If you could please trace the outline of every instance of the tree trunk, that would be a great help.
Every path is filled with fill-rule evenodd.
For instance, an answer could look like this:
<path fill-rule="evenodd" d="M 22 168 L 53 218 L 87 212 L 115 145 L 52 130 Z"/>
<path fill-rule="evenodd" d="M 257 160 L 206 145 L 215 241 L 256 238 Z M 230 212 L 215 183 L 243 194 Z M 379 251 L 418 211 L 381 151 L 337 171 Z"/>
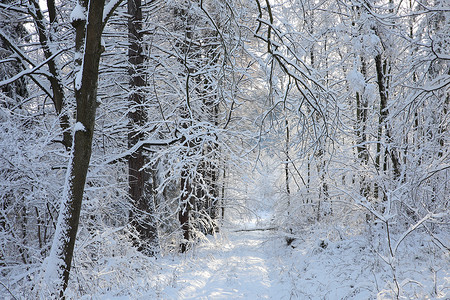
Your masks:
<path fill-rule="evenodd" d="M 226 180 L 226 165 L 227 164 L 223 163 L 223 174 L 221 192 L 221 199 L 220 208 L 221 212 L 220 213 L 220 217 L 222 222 L 224 221 L 225 213 L 225 198 Z"/>
<path fill-rule="evenodd" d="M 368 105 L 367 99 L 362 98 L 365 97 L 358 92 L 356 92 L 356 121 L 357 149 L 358 158 L 363 166 L 367 166 L 369 162 L 369 153 L 366 145 L 367 139 L 366 129 Z M 370 190 L 365 174 L 360 174 L 360 196 L 367 198 L 369 194 Z M 366 75 L 366 65 L 364 60 L 361 56 L 361 72 L 365 79 Z"/>
<path fill-rule="evenodd" d="M 203 150 L 202 166 L 201 172 L 204 179 L 204 185 L 200 185 L 199 188 L 203 190 L 201 194 L 205 205 L 205 211 L 207 220 L 208 225 L 205 231 L 206 234 L 213 234 L 218 231 L 218 226 L 217 221 L 219 213 L 218 212 L 219 187 L 218 183 L 219 177 L 219 146 L 216 141 L 208 141 Z M 219 110 L 215 95 L 205 95 L 206 100 L 204 102 L 205 110 L 207 113 L 208 121 L 218 127 L 218 118 Z M 210 85 L 208 80 L 205 80 L 205 86 L 204 90 L 206 91 Z M 209 137 L 214 136 L 214 133 L 208 133 Z M 215 62 L 212 60 L 211 64 Z"/>
<path fill-rule="evenodd" d="M 393 170 L 395 178 L 399 178 L 401 174 L 400 169 L 400 162 L 396 151 L 392 144 L 392 137 L 390 125 L 385 122 L 389 114 L 389 111 L 387 107 L 387 101 L 388 97 L 387 95 L 386 80 L 385 71 L 387 62 L 382 60 L 381 54 L 378 54 L 375 58 L 376 69 L 377 75 L 377 81 L 379 89 L 380 101 L 380 108 L 379 127 L 377 153 L 377 164 L 380 169 L 380 160 L 379 155 L 381 155 L 381 142 L 382 128 L 384 124 L 385 130 L 385 134 L 387 141 L 387 145 L 390 146 L 386 150 L 385 165 L 387 160 L 387 155 L 389 155 L 391 159 L 393 166 Z"/>
<path fill-rule="evenodd" d="M 191 236 L 190 212 L 194 204 L 193 202 L 192 187 L 192 183 L 190 182 L 189 167 L 187 164 L 183 168 L 181 176 L 181 190 L 180 209 L 178 215 L 183 235 L 183 239 L 180 246 L 180 251 L 183 253 L 187 251 L 187 246 Z"/>
<path fill-rule="evenodd" d="M 101 38 L 103 27 L 103 18 L 104 0 L 89 1 L 89 12 L 86 30 L 86 39 L 81 81 L 81 85 L 75 92 L 77 108 L 76 121 L 71 159 L 67 173 L 64 191 L 59 214 L 55 236 L 45 271 L 46 279 L 50 286 L 51 298 L 64 298 L 64 293 L 67 287 L 70 273 L 82 202 L 86 179 L 92 148 L 92 141 L 94 129 L 96 108 L 98 104 L 96 100 L 98 79 L 99 62 L 101 54 Z"/>
<path fill-rule="evenodd" d="M 289 123 L 287 117 L 287 115 L 285 115 L 285 128 L 286 132 L 285 139 L 285 158 L 286 160 L 284 168 L 285 174 L 285 182 L 287 201 L 287 205 L 286 210 L 287 214 L 288 222 L 291 222 L 292 217 L 290 211 L 291 213 L 291 194 L 289 172 L 289 166 L 290 158 L 289 154 L 290 142 L 290 136 Z M 291 245 L 294 240 L 293 235 L 293 230 L 292 226 L 289 225 L 288 230 L 289 236 L 288 234 L 285 238 L 287 245 Z"/>
<path fill-rule="evenodd" d="M 147 121 L 147 114 L 145 108 L 145 97 L 143 90 L 146 84 L 144 74 L 144 56 L 142 46 L 142 12 L 140 0 L 128 0 L 128 12 L 129 16 L 128 23 L 129 42 L 128 53 L 129 66 L 128 71 L 130 77 L 129 114 L 128 148 L 132 147 L 145 138 L 145 133 L 141 129 Z M 129 183 L 129 195 L 133 205 L 134 211 L 130 213 L 130 220 L 137 232 L 138 236 L 136 243 L 139 251 L 151 256 L 157 252 L 157 228 L 154 216 L 154 206 L 151 180 L 153 178 L 147 169 L 144 168 L 147 161 L 142 148 L 141 148 L 128 157 Z"/>

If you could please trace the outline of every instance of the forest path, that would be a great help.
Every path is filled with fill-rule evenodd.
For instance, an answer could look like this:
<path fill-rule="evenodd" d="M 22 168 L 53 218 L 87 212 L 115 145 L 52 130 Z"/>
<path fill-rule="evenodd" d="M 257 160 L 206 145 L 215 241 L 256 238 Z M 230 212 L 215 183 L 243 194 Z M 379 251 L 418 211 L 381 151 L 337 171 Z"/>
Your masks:
<path fill-rule="evenodd" d="M 173 294 L 168 297 L 176 299 L 290 299 L 290 280 L 284 282 L 280 277 L 286 267 L 279 250 L 280 246 L 280 239 L 274 239 L 270 230 L 247 230 L 243 231 L 234 229 L 221 235 L 219 239 L 211 239 L 211 243 L 205 243 L 197 247 L 180 263 L 174 268 L 175 281 L 173 285 Z"/>
<path fill-rule="evenodd" d="M 385 237 L 381 231 L 371 236 L 372 242 L 363 234 L 346 235 L 341 228 L 325 226 L 321 228 L 307 229 L 298 234 L 291 247 L 287 246 L 283 232 L 273 230 L 256 230 L 270 226 L 267 222 L 241 223 L 225 226 L 220 233 L 197 244 L 185 254 L 176 253 L 157 259 L 154 266 L 159 268 L 148 277 L 155 284 L 148 292 L 128 299 L 200 300 L 233 299 L 247 299 L 251 300 L 268 299 L 394 299 L 392 270 L 380 257 L 380 253 L 387 253 L 382 243 Z M 442 252 L 437 252 L 434 244 L 423 242 L 427 239 L 420 233 L 413 233 L 400 245 L 397 257 L 396 274 L 402 280 L 404 299 L 448 299 L 449 284 L 448 255 Z"/>

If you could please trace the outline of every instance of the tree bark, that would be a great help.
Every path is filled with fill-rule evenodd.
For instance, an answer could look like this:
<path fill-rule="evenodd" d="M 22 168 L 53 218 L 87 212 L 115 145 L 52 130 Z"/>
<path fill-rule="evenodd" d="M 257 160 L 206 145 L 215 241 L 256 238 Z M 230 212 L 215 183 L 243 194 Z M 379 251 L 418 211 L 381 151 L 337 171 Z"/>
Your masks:
<path fill-rule="evenodd" d="M 368 104 L 367 99 L 363 99 L 365 97 L 358 92 L 356 92 L 356 121 L 357 149 L 358 158 L 363 166 L 367 166 L 369 162 L 369 152 L 366 143 L 367 141 L 366 124 L 368 120 L 367 114 L 368 108 Z M 362 174 L 360 177 L 360 195 L 367 198 L 370 192 L 370 188 L 368 183 L 366 179 L 366 175 Z M 366 65 L 365 61 L 363 57 L 361 57 L 361 72 L 366 79 Z"/>
<path fill-rule="evenodd" d="M 128 0 L 128 15 L 129 13 L 128 26 L 129 41 L 128 54 L 129 66 L 128 71 L 130 78 L 129 112 L 128 114 L 129 120 L 128 147 L 131 148 L 144 138 L 145 134 L 141 129 L 147 121 L 147 114 L 145 108 L 145 96 L 143 90 L 146 84 L 144 73 L 144 63 L 145 59 L 142 47 L 142 15 L 141 0 Z M 142 147 L 128 157 L 129 195 L 135 210 L 130 213 L 130 219 L 132 226 L 136 229 L 138 236 L 136 243 L 139 251 L 151 256 L 155 254 L 158 241 L 157 228 L 154 216 L 154 206 L 151 180 L 153 177 L 144 167 L 147 162 Z"/>
<path fill-rule="evenodd" d="M 186 164 L 183 168 L 181 175 L 181 190 L 180 209 L 178 215 L 179 220 L 181 227 L 183 235 L 183 239 L 180 246 L 180 251 L 183 253 L 187 251 L 187 247 L 188 243 L 191 238 L 191 231 L 190 212 L 194 204 L 194 201 L 192 193 L 192 184 L 190 179 L 189 164 Z M 184 141 L 186 148 L 188 147 L 188 142 Z M 190 150 L 187 148 L 187 152 Z"/>
<path fill-rule="evenodd" d="M 387 139 L 387 144 L 391 149 L 387 148 L 385 153 L 390 155 L 393 166 L 393 170 L 395 178 L 399 178 L 401 174 L 400 169 L 400 162 L 396 151 L 391 144 L 392 142 L 392 137 L 390 125 L 385 122 L 389 114 L 389 111 L 387 107 L 387 98 L 388 100 L 386 84 L 385 67 L 383 65 L 383 61 L 380 53 L 375 58 L 376 69 L 377 75 L 377 81 L 379 89 L 380 101 L 380 107 L 379 128 L 377 150 L 377 157 L 376 162 L 378 167 L 380 168 L 381 142 L 382 128 L 384 124 L 385 130 L 385 135 Z M 385 160 L 386 164 L 387 158 L 387 154 Z M 388 63 L 385 60 L 384 64 Z"/>
<path fill-rule="evenodd" d="M 46 271 L 51 279 L 51 297 L 64 299 L 64 293 L 67 288 L 79 222 L 81 208 L 86 179 L 91 153 L 97 103 L 97 91 L 99 64 L 101 53 L 101 38 L 103 27 L 103 20 L 104 0 L 89 1 L 89 11 L 86 29 L 86 40 L 82 68 L 81 86 L 75 90 L 76 104 L 76 122 L 72 153 L 66 177 L 66 182 L 55 235 Z"/>

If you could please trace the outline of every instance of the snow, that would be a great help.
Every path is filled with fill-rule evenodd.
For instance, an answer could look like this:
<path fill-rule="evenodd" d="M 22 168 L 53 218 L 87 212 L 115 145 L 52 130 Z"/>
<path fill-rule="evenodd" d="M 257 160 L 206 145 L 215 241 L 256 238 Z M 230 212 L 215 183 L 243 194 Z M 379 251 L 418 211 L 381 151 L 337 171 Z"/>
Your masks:
<path fill-rule="evenodd" d="M 83 71 L 83 66 L 81 66 L 80 70 L 76 73 L 75 82 L 75 88 L 76 90 L 80 90 L 82 83 L 83 72 L 82 69 Z"/>
<path fill-rule="evenodd" d="M 374 56 L 380 53 L 380 43 L 381 43 L 380 39 L 375 33 L 371 32 L 368 33 L 359 35 L 353 42 L 353 46 L 356 51 L 360 51 L 366 55 L 370 56 Z"/>
<path fill-rule="evenodd" d="M 376 230 L 369 239 L 367 234 L 345 232 L 345 228 L 307 227 L 289 247 L 286 243 L 284 234 L 274 229 L 267 219 L 262 222 L 236 222 L 240 225 L 228 225 L 214 237 L 209 237 L 185 254 L 171 254 L 151 261 L 151 270 L 134 275 L 133 284 L 125 284 L 115 290 L 89 296 L 98 299 L 277 299 L 393 299 L 395 287 L 390 266 L 382 260 L 383 250 L 377 247 L 384 242 L 382 231 Z M 419 234 L 412 234 L 401 244 L 399 254 L 392 264 L 396 264 L 396 276 L 401 287 L 402 299 L 447 299 L 450 286 L 449 255 L 432 253 L 432 241 Z M 109 267 L 102 270 L 106 277 L 118 271 L 113 268 L 115 258 L 109 262 Z M 137 268 L 146 270 L 146 264 L 131 258 L 123 258 L 138 265 Z"/>
<path fill-rule="evenodd" d="M 426 233 L 419 230 L 409 231 L 407 235 L 398 232 L 393 235 L 394 242 L 400 241 L 394 258 L 390 257 L 386 244 L 385 231 L 381 225 L 374 225 L 371 229 L 346 227 L 342 225 L 307 224 L 293 235 L 297 238 L 290 245 L 286 245 L 285 234 L 272 223 L 272 216 L 266 211 L 258 211 L 258 215 L 248 221 L 237 219 L 227 222 L 218 234 L 206 237 L 184 254 L 174 252 L 155 258 L 148 258 L 132 248 L 125 248 L 126 241 L 118 237 L 122 228 L 115 228 L 98 235 L 94 240 L 77 244 L 78 257 L 84 253 L 83 248 L 88 248 L 100 242 L 101 251 L 109 252 L 102 244 L 115 250 L 108 256 L 104 254 L 95 257 L 95 263 L 86 269 L 75 262 L 78 271 L 72 274 L 66 299 L 112 299 L 116 300 L 147 299 L 349 299 L 395 299 L 396 286 L 393 280 L 394 272 L 401 291 L 401 299 L 448 299 L 450 288 L 450 253 L 437 249 L 434 240 Z M 61 237 L 52 248 L 52 254 L 44 260 L 45 280 L 37 283 L 43 300 L 49 298 L 44 291 L 53 290 L 63 262 L 57 259 L 58 244 L 63 238 L 59 229 L 57 233 Z M 450 236 L 442 234 L 437 237 L 448 244 Z M 0 290 L 0 299 L 10 299 L 6 292 Z M 92 255 L 92 250 L 85 254 Z"/>
<path fill-rule="evenodd" d="M 288 247 L 281 236 L 275 232 L 267 231 L 249 231 L 247 232 L 231 232 L 227 235 L 229 239 L 223 246 L 211 244 L 204 244 L 191 259 L 187 259 L 175 268 L 178 272 L 176 285 L 164 291 L 169 299 L 369 299 L 373 298 L 390 299 L 391 275 L 386 265 L 380 262 L 377 254 L 373 253 L 362 236 L 344 240 L 331 242 L 311 234 L 305 240 L 299 240 L 293 245 L 295 248 Z M 408 296 L 416 295 L 418 299 L 426 297 L 427 289 L 433 287 L 432 273 L 420 266 L 421 260 L 413 259 L 398 275 L 405 275 L 404 287 L 415 291 Z M 449 287 L 448 269 L 439 274 L 437 299 L 445 296 L 444 286 Z M 406 286 L 415 280 L 421 284 L 413 286 Z"/>
<path fill-rule="evenodd" d="M 363 74 L 362 74 L 355 69 L 352 69 L 348 74 L 347 79 L 349 86 L 353 91 L 353 92 L 357 92 L 361 93 L 363 92 L 366 85 L 365 80 Z"/>
<path fill-rule="evenodd" d="M 279 268 L 274 262 L 278 259 L 276 253 L 271 252 L 271 248 L 265 238 L 265 232 L 249 231 L 247 232 L 234 232 L 229 235 L 230 239 L 220 246 L 214 243 L 204 245 L 198 250 L 194 260 L 186 260 L 181 268 L 182 272 L 178 278 L 177 289 L 170 288 L 165 290 L 168 296 L 184 299 L 276 299 L 279 294 L 280 290 L 288 290 L 288 285 L 278 280 L 277 275 Z M 199 266 L 203 266 L 200 270 Z"/>
<path fill-rule="evenodd" d="M 117 5 L 123 0 L 110 0 L 105 6 L 103 14 L 103 22 L 106 22 L 109 15 L 116 5 Z"/>
<path fill-rule="evenodd" d="M 86 131 L 85 127 L 84 126 L 81 122 L 77 122 L 74 127 L 74 132 L 79 131 Z"/>
<path fill-rule="evenodd" d="M 70 216 L 69 202 L 71 199 L 71 191 L 73 154 L 74 148 L 72 148 L 66 172 L 64 188 L 60 203 L 59 211 L 55 233 L 49 256 L 44 261 L 41 274 L 39 276 L 37 285 L 40 285 L 40 289 L 38 290 L 39 298 L 54 299 L 53 291 L 57 291 L 61 289 L 62 281 L 59 279 L 62 278 L 63 271 L 66 265 L 64 261 L 61 259 L 63 251 L 64 243 L 69 238 L 67 234 L 68 230 L 68 222 L 66 221 Z M 75 126 L 75 128 L 85 128 L 79 121 Z"/>
<path fill-rule="evenodd" d="M 70 21 L 72 22 L 77 21 L 86 20 L 86 13 L 84 8 L 77 2 L 76 6 L 75 6 L 70 15 Z"/>

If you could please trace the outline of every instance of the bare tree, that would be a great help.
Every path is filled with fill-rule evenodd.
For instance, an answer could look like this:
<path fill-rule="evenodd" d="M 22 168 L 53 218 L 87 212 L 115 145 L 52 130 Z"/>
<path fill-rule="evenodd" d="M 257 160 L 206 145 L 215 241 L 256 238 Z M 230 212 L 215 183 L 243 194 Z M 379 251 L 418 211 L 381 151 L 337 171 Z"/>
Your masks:
<path fill-rule="evenodd" d="M 145 138 L 145 132 L 143 129 L 148 120 L 146 102 L 144 89 L 147 84 L 145 79 L 144 66 L 145 57 L 143 51 L 142 9 L 140 0 L 128 0 L 128 12 L 129 16 L 128 25 L 129 40 L 128 53 L 129 66 L 128 68 L 130 88 L 131 92 L 129 96 L 129 111 L 128 115 L 129 119 L 128 146 L 130 149 Z M 148 162 L 143 150 L 141 146 L 137 150 L 128 157 L 129 187 L 129 195 L 134 208 L 130 214 L 131 223 L 136 230 L 138 235 L 138 249 L 149 255 L 153 255 L 157 248 L 157 229 L 155 219 L 155 207 L 153 197 L 153 192 L 151 168 L 145 167 Z"/>
<path fill-rule="evenodd" d="M 101 43 L 101 37 L 106 20 L 110 16 L 116 5 L 110 6 L 104 17 L 105 0 L 89 1 L 87 17 L 84 23 L 84 8 L 79 5 L 75 8 L 77 13 L 73 19 L 80 22 L 73 22 L 77 33 L 76 41 L 85 39 L 81 67 L 76 75 L 75 84 L 76 114 L 76 122 L 74 130 L 74 139 L 60 209 L 56 231 L 50 254 L 44 265 L 46 283 L 50 285 L 50 298 L 65 298 L 64 293 L 68 285 L 79 221 L 86 180 L 92 149 L 92 143 L 95 124 L 96 109 L 99 104 L 97 98 L 98 79 L 100 58 L 103 50 Z M 111 4 L 120 3 L 116 1 Z M 81 29 L 85 26 L 85 30 Z"/>

